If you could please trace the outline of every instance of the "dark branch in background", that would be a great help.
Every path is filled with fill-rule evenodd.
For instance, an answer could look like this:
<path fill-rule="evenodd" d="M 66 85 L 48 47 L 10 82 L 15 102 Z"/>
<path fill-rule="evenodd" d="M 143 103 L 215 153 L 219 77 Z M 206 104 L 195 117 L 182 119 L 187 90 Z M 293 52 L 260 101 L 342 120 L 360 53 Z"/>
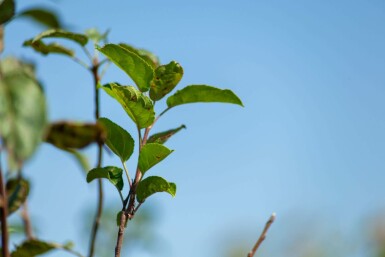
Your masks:
<path fill-rule="evenodd" d="M 21 215 L 24 227 L 25 234 L 28 240 L 30 240 L 34 239 L 32 225 L 28 210 L 28 208 L 27 199 L 22 205 L 21 211 Z"/>
<path fill-rule="evenodd" d="M 8 202 L 5 185 L 3 178 L 3 174 L 1 166 L 1 161 L 0 163 L 0 192 L 1 196 L 0 201 L 1 207 L 0 205 L 1 225 L 1 230 L 2 240 L 1 238 L 2 244 L 2 256 L 5 257 L 10 257 L 9 253 L 8 242 L 9 237 L 8 230 L 7 222 L 8 210 Z M 1 160 L 1 155 L 0 158 Z"/>
<path fill-rule="evenodd" d="M 261 234 L 251 251 L 248 253 L 247 257 L 253 257 L 257 251 L 262 242 L 265 240 L 267 233 L 271 225 L 274 221 L 276 217 L 276 215 L 277 214 L 273 213 L 267 222 L 264 228 L 264 229 Z"/>
<path fill-rule="evenodd" d="M 95 217 L 91 234 L 89 253 L 88 257 L 93 257 L 95 248 L 96 238 L 100 223 L 103 207 L 103 187 L 102 180 L 98 178 L 98 198 L 97 209 Z M 100 112 L 99 91 L 98 87 L 99 81 L 98 68 L 99 66 L 98 61 L 95 57 L 93 60 L 93 65 L 90 70 L 92 73 L 94 82 L 95 104 L 95 120 L 97 121 L 100 116 Z M 99 142 L 98 145 L 98 155 L 97 168 L 101 168 L 102 158 L 102 151 L 103 143 Z"/>

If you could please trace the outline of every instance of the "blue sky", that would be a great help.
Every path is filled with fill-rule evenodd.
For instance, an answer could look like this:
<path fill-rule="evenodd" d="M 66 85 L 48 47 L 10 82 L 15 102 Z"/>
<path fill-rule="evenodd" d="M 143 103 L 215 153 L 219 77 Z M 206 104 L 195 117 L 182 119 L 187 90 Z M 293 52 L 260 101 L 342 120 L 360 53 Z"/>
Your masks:
<path fill-rule="evenodd" d="M 179 87 L 191 84 L 207 84 L 233 90 L 243 100 L 245 108 L 231 105 L 209 104 L 186 105 L 167 113 L 153 130 L 158 131 L 185 124 L 188 128 L 170 140 L 168 146 L 176 151 L 151 172 L 176 182 L 178 187 L 177 197 L 172 199 L 166 195 L 155 196 L 145 204 L 156 206 L 160 219 L 157 230 L 167 241 L 167 256 L 221 256 L 217 242 L 229 235 L 246 232 L 245 244 L 251 247 L 265 221 L 272 212 L 277 212 L 277 219 L 263 248 L 268 252 L 282 241 L 282 234 L 295 238 L 299 232 L 289 226 L 308 219 L 312 223 L 329 224 L 330 228 L 347 233 L 353 230 L 372 214 L 382 212 L 385 207 L 385 161 L 385 71 L 385 2 L 379 0 L 267 1 L 170 1 L 61 1 L 36 1 L 59 11 L 64 22 L 74 31 L 81 32 L 88 28 L 111 29 L 110 43 L 125 42 L 151 50 L 158 55 L 164 64 L 176 59 L 184 67 L 185 73 Z M 39 234 L 42 238 L 58 241 L 75 240 L 78 249 L 85 250 L 87 246 L 79 233 L 82 210 L 95 204 L 96 185 L 86 183 L 83 175 L 71 158 L 49 146 L 43 145 L 24 171 L 33 183 L 30 207 L 33 218 L 40 225 Z M 42 57 L 28 49 L 21 48 L 22 41 L 40 32 L 40 28 L 23 19 L 10 24 L 6 29 L 6 54 L 21 56 L 35 60 L 47 94 L 51 120 L 66 119 L 92 121 L 93 113 L 91 77 L 79 66 L 61 56 Z M 133 124 L 117 104 L 103 94 L 102 101 L 102 115 L 110 117 L 135 135 Z M 111 65 L 103 81 L 118 81 L 123 84 L 133 84 L 123 72 Z M 112 187 L 106 184 L 107 201 L 118 201 L 118 196 Z M 18 10 L 32 5 L 26 1 L 19 1 Z M 118 164 L 117 159 L 105 158 L 104 164 Z M 94 162 L 94 149 L 87 149 L 90 160 Z M 68 256 L 60 252 L 49 256 Z M 145 252 L 135 256 L 153 256 Z M 128 162 L 132 171 L 135 162 Z"/>

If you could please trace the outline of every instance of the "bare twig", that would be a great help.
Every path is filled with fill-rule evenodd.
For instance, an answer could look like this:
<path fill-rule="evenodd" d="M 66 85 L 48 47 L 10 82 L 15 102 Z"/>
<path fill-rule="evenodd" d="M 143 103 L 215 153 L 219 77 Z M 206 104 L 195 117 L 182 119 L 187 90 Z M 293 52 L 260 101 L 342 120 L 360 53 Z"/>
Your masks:
<path fill-rule="evenodd" d="M 276 217 L 276 215 L 274 212 L 269 219 L 266 223 L 266 224 L 260 236 L 252 249 L 248 254 L 247 257 L 253 257 L 261 244 L 265 239 L 268 231 L 271 225 L 274 221 Z"/>
<path fill-rule="evenodd" d="M 25 234 L 28 240 L 30 240 L 34 239 L 32 225 L 28 210 L 28 207 L 27 200 L 23 203 L 21 211 L 22 222 L 23 220 Z"/>
<path fill-rule="evenodd" d="M 91 234 L 89 253 L 88 257 L 93 257 L 95 248 L 96 238 L 101 219 L 103 208 L 103 201 L 104 197 L 103 192 L 103 187 L 102 180 L 98 179 L 98 204 L 96 213 Z M 94 58 L 93 62 L 93 66 L 90 70 L 92 73 L 94 81 L 95 103 L 95 119 L 97 120 L 100 116 L 99 90 L 98 87 L 99 80 L 98 69 L 98 60 Z M 102 151 L 103 143 L 98 143 L 98 160 L 97 167 L 100 168 L 102 161 Z"/>
<path fill-rule="evenodd" d="M 8 204 L 6 191 L 5 184 L 3 178 L 3 173 L 1 167 L 1 162 L 0 165 L 0 191 L 2 202 L 3 203 L 0 209 L 1 221 L 1 231 L 2 251 L 2 256 L 5 257 L 9 257 L 9 247 L 8 242 L 9 238 L 7 222 L 8 210 Z"/>

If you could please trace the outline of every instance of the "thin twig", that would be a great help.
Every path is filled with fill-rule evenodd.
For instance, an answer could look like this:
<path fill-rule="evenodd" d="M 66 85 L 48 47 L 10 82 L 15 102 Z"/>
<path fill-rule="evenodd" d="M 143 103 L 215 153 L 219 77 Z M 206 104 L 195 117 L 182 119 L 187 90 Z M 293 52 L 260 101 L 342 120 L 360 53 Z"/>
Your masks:
<path fill-rule="evenodd" d="M 85 53 L 87 57 L 88 57 L 90 61 L 93 61 L 93 57 L 92 56 L 88 50 L 84 45 L 82 48 L 82 49 Z"/>
<path fill-rule="evenodd" d="M 268 231 L 271 225 L 274 221 L 276 217 L 276 215 L 274 212 L 269 219 L 266 223 L 266 224 L 261 234 L 256 243 L 252 249 L 248 254 L 247 257 L 253 257 L 261 244 L 265 239 Z"/>
<path fill-rule="evenodd" d="M 29 214 L 27 200 L 22 204 L 21 215 L 24 227 L 25 234 L 28 240 L 30 240 L 34 239 L 32 225 L 31 220 Z"/>
<path fill-rule="evenodd" d="M 72 60 L 84 67 L 85 69 L 89 70 L 89 66 L 84 62 L 82 60 L 75 56 L 72 56 Z"/>
<path fill-rule="evenodd" d="M 132 183 L 130 178 L 128 170 L 124 161 L 122 159 L 122 164 L 124 168 L 126 174 L 126 178 L 127 177 L 130 188 L 132 187 Z"/>
<path fill-rule="evenodd" d="M 1 222 L 1 230 L 2 252 L 2 256 L 5 257 L 9 257 L 9 247 L 8 242 L 9 238 L 7 222 L 8 210 L 8 203 L 5 185 L 3 178 L 3 174 L 1 166 L 1 162 L 0 164 L 0 191 L 2 202 L 2 204 L 0 208 Z"/>
<path fill-rule="evenodd" d="M 89 253 L 88 257 L 93 257 L 95 248 L 96 238 L 101 219 L 103 208 L 103 201 L 104 197 L 103 192 L 103 187 L 102 180 L 98 178 L 98 196 L 97 209 L 91 234 Z M 93 59 L 93 66 L 90 70 L 92 73 L 94 81 L 95 103 L 95 119 L 97 120 L 100 116 L 99 90 L 97 86 L 99 82 L 97 59 Z M 97 167 L 100 168 L 102 161 L 102 151 L 103 143 L 98 143 L 98 160 Z"/>

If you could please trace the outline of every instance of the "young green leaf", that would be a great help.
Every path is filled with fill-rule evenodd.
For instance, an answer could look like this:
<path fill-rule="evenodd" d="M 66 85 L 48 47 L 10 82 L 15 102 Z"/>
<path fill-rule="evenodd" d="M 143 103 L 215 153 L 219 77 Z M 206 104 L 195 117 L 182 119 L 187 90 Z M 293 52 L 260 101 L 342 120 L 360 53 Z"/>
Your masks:
<path fill-rule="evenodd" d="M 23 46 L 27 46 L 32 47 L 35 51 L 40 53 L 44 55 L 47 55 L 53 53 L 66 55 L 70 56 L 74 56 L 74 52 L 71 50 L 57 43 L 53 43 L 45 44 L 42 40 L 34 41 L 31 39 L 32 40 L 28 40 L 23 43 Z"/>
<path fill-rule="evenodd" d="M 52 144 L 61 149 L 66 148 L 83 148 L 89 145 L 94 142 L 101 143 L 105 141 L 106 136 L 106 132 L 103 126 L 99 124 L 85 123 L 63 122 L 57 122 L 51 124 L 48 129 L 45 141 Z"/>
<path fill-rule="evenodd" d="M 32 39 L 32 43 L 33 43 L 40 40 L 44 38 L 62 38 L 70 40 L 81 45 L 81 46 L 85 46 L 87 44 L 88 40 L 88 39 L 85 35 L 66 31 L 59 29 L 50 29 L 48 30 L 43 32 L 38 35 L 34 38 Z"/>
<path fill-rule="evenodd" d="M 154 75 L 154 71 L 150 65 L 141 57 L 137 54 L 119 45 L 113 44 L 107 44 L 102 47 L 96 47 L 101 52 L 120 68 L 135 82 L 140 91 L 145 92 L 149 90 L 151 81 L 152 81 Z"/>
<path fill-rule="evenodd" d="M 181 79 L 183 75 L 183 69 L 180 64 L 172 60 L 169 64 L 160 66 L 155 70 L 155 75 L 153 80 L 151 84 L 150 93 L 150 98 L 155 101 L 158 101 L 174 89 Z"/>
<path fill-rule="evenodd" d="M 0 4 L 0 25 L 1 25 L 8 21 L 14 16 L 15 12 L 15 4 L 14 0 L 3 0 Z"/>
<path fill-rule="evenodd" d="M 139 49 L 132 46 L 124 43 L 120 43 L 119 45 L 124 48 L 130 51 L 135 53 L 141 57 L 154 69 L 156 69 L 159 65 L 159 58 L 154 54 L 147 50 L 143 49 Z"/>
<path fill-rule="evenodd" d="M 18 210 L 20 207 L 25 201 L 26 200 L 29 193 L 29 183 L 27 180 L 23 179 L 11 179 L 7 181 L 6 188 L 7 193 L 8 197 L 8 215 L 9 215 Z"/>
<path fill-rule="evenodd" d="M 122 86 L 116 83 L 105 84 L 102 88 L 108 93 L 108 94 L 119 102 L 129 116 L 139 128 L 144 128 L 150 126 L 153 122 L 155 118 L 155 114 L 152 101 L 146 96 L 135 88 L 131 86 Z"/>
<path fill-rule="evenodd" d="M 4 59 L 1 63 L 3 70 L 3 75 L 0 81 L 0 135 L 3 139 L 4 145 L 8 152 L 10 163 L 19 163 L 27 159 L 32 155 L 39 144 L 43 136 L 46 124 L 46 106 L 45 97 L 41 86 L 35 77 L 33 69 L 29 64 L 23 63 L 15 59 L 10 58 Z"/>
<path fill-rule="evenodd" d="M 218 102 L 235 104 L 243 106 L 241 100 L 230 90 L 224 90 L 216 88 L 211 86 L 203 85 L 190 85 L 178 91 L 167 99 L 167 104 L 169 108 L 179 105 L 191 103 L 204 102 Z"/>
<path fill-rule="evenodd" d="M 124 162 L 128 160 L 132 154 L 134 149 L 134 141 L 130 134 L 125 130 L 110 120 L 106 118 L 98 118 L 98 122 L 103 125 L 106 131 L 106 143 L 109 148 Z"/>
<path fill-rule="evenodd" d="M 124 184 L 122 176 L 123 170 L 120 168 L 112 166 L 106 166 L 108 167 L 99 168 L 95 168 L 89 171 L 86 178 L 88 183 L 95 179 L 102 178 L 108 179 L 120 192 L 123 188 Z"/>
<path fill-rule="evenodd" d="M 110 30 L 108 30 L 102 34 L 95 28 L 90 28 L 85 31 L 85 35 L 96 44 L 100 43 L 102 41 L 106 41 L 109 31 Z"/>
<path fill-rule="evenodd" d="M 16 247 L 15 251 L 11 253 L 11 257 L 32 257 L 34 256 L 43 254 L 60 247 L 61 246 L 51 243 L 49 243 L 33 239 L 25 241 L 20 245 Z"/>
<path fill-rule="evenodd" d="M 173 152 L 174 151 L 169 149 L 163 145 L 154 143 L 150 143 L 144 145 L 140 152 L 139 157 L 138 165 L 140 170 L 143 176 L 145 172 L 155 165 L 160 162 Z"/>
<path fill-rule="evenodd" d="M 170 183 L 168 182 L 164 179 L 160 177 L 155 176 L 151 176 L 145 179 L 144 179 L 140 182 L 139 183 L 136 191 L 137 195 L 137 198 L 138 202 L 144 202 L 146 198 L 158 192 L 166 192 L 170 194 L 171 196 L 175 197 L 176 193 L 176 186 L 174 183 Z"/>
<path fill-rule="evenodd" d="M 17 17 L 27 18 L 31 19 L 39 24 L 40 24 L 49 28 L 61 28 L 62 26 L 57 14 L 53 11 L 45 8 L 29 8 L 19 13 Z"/>
<path fill-rule="evenodd" d="M 154 134 L 148 138 L 147 143 L 153 143 L 164 144 L 168 139 L 181 130 L 186 128 L 186 126 L 185 125 L 181 125 L 180 127 L 172 129 L 162 132 Z"/>

